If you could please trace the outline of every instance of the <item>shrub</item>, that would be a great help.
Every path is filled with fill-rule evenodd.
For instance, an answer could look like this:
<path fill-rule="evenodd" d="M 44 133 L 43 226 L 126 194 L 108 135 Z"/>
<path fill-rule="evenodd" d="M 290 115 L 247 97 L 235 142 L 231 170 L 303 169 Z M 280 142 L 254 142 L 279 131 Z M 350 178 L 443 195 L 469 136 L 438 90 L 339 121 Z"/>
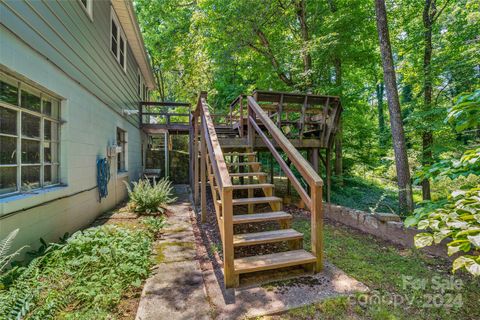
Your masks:
<path fill-rule="evenodd" d="M 177 200 L 172 195 L 173 188 L 170 181 L 165 178 L 158 182 L 154 181 L 153 185 L 146 179 L 142 179 L 137 182 L 133 182 L 133 189 L 127 184 L 128 193 L 130 198 L 129 205 L 130 209 L 136 212 L 145 213 L 149 214 L 158 212 L 163 213 L 165 205 Z"/>
<path fill-rule="evenodd" d="M 106 225 L 77 232 L 70 237 L 64 244 L 51 244 L 43 256 L 35 258 L 30 263 L 11 284 L 6 284 L 5 288 L 0 290 L 0 319 L 51 319 L 55 318 L 78 319 L 112 319 L 112 313 L 126 291 L 141 284 L 148 274 L 151 266 L 150 256 L 152 240 L 146 233 L 140 230 L 130 230 L 110 225 Z"/>

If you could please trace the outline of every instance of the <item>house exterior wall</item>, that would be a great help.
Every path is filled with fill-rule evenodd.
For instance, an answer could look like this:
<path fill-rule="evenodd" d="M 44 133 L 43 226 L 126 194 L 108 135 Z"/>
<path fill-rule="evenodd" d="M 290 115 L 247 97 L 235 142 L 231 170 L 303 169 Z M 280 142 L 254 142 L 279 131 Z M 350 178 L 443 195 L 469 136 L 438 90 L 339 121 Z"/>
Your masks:
<path fill-rule="evenodd" d="M 0 68 L 9 73 L 27 79 L 36 85 L 53 93 L 61 99 L 61 119 L 64 123 L 60 127 L 60 186 L 37 190 L 32 193 L 0 197 L 0 240 L 15 228 L 21 228 L 13 247 L 29 245 L 31 249 L 38 246 L 40 236 L 47 241 L 55 241 L 66 232 L 71 233 L 89 224 L 101 213 L 113 207 L 127 196 L 124 181 L 137 180 L 142 173 L 142 141 L 144 137 L 139 128 L 137 116 L 124 116 L 121 109 L 136 109 L 140 98 L 137 92 L 137 64 L 127 44 L 127 72 L 125 72 L 110 51 L 110 1 L 93 1 L 93 19 L 89 18 L 79 1 L 13 1 L 0 2 L 0 12 L 2 24 L 0 28 Z M 99 203 L 96 176 L 96 160 L 107 156 L 107 146 L 115 144 L 117 127 L 127 131 L 127 173 L 117 173 L 116 157 L 111 158 L 111 179 L 108 186 L 109 195 Z"/>

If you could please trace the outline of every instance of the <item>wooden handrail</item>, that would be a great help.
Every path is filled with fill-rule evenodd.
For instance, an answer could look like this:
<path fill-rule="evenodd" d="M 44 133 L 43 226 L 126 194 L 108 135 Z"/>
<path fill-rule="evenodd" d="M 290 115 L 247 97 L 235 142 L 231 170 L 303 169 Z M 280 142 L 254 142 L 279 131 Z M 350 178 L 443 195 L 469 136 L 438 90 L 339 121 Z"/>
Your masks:
<path fill-rule="evenodd" d="M 311 200 L 309 196 L 302 186 L 300 182 L 293 173 L 274 146 L 252 117 L 249 117 L 249 120 L 254 128 L 262 139 L 267 147 L 275 158 L 286 175 L 291 181 L 293 186 L 297 191 L 302 199 L 305 203 L 308 208 L 311 208 Z"/>
<path fill-rule="evenodd" d="M 220 188 L 221 189 L 231 187 L 232 183 L 219 142 L 215 129 L 214 124 L 207 105 L 205 98 L 201 95 L 198 102 L 197 107 L 198 114 L 200 114 L 202 118 L 203 128 L 203 132 L 205 136 L 209 156 L 212 166 L 214 170 L 215 177 Z"/>
<path fill-rule="evenodd" d="M 316 171 L 311 166 L 307 161 L 300 153 L 284 135 L 280 130 L 262 109 L 254 99 L 254 98 L 248 95 L 248 107 L 262 123 L 273 138 L 286 154 L 309 185 L 323 186 L 323 181 Z M 252 125 L 256 122 L 254 118 L 249 117 L 249 121 Z"/>

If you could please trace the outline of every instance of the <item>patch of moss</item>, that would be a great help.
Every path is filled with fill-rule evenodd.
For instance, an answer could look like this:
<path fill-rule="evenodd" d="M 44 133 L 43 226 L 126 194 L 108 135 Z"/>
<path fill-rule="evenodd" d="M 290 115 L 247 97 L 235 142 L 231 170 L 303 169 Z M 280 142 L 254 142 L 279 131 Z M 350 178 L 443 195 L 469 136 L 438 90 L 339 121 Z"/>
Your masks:
<path fill-rule="evenodd" d="M 192 242 L 184 242 L 176 241 L 178 242 L 173 241 L 175 242 L 158 242 L 153 245 L 153 248 L 155 253 L 153 257 L 153 260 L 155 264 L 160 264 L 165 262 L 166 260 L 166 256 L 164 250 L 165 248 L 173 246 L 176 246 L 184 248 L 193 249 L 195 248 L 195 244 Z"/>

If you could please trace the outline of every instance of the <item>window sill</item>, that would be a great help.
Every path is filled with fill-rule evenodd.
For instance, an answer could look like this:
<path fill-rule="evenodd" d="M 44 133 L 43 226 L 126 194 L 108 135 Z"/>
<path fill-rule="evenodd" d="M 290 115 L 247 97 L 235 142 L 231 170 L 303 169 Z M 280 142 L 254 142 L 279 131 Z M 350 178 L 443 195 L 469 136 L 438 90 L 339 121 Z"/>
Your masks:
<path fill-rule="evenodd" d="M 60 197 L 64 196 L 68 190 L 68 185 L 56 185 L 45 188 L 34 190 L 30 192 L 22 192 L 14 194 L 0 198 L 0 218 L 4 215 L 8 215 L 9 213 L 17 211 L 26 209 L 30 207 L 38 205 L 42 203 L 50 201 Z"/>

